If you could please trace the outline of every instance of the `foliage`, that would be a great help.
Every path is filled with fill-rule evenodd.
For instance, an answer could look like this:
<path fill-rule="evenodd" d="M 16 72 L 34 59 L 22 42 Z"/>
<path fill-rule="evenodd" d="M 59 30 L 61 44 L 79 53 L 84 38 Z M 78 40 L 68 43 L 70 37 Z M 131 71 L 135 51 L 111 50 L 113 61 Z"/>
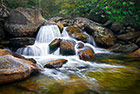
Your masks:
<path fill-rule="evenodd" d="M 9 8 L 12 9 L 19 7 L 32 8 L 39 8 L 44 16 L 47 18 L 58 16 L 73 17 L 78 16 L 87 17 L 93 19 L 91 18 L 97 19 L 94 17 L 102 18 L 102 19 L 106 18 L 110 20 L 114 21 L 118 23 L 126 23 L 134 25 L 140 25 L 140 6 L 139 8 L 140 1 L 138 0 L 4 0 L 5 5 Z"/>
<path fill-rule="evenodd" d="M 54 16 L 58 16 L 59 15 L 60 7 L 60 6 L 55 4 L 55 1 L 57 0 L 4 0 L 4 4 L 10 9 L 14 9 L 19 7 L 30 8 L 36 8 L 40 9 L 42 13 L 45 18 L 49 18 Z"/>
<path fill-rule="evenodd" d="M 138 0 L 134 0 L 136 1 L 134 2 L 127 0 L 61 0 L 63 1 L 59 0 L 56 2 L 58 3 L 64 1 L 65 1 L 61 6 L 62 9 L 60 13 L 64 14 L 65 15 L 77 16 L 90 17 L 90 16 L 95 17 L 96 15 L 100 15 L 101 18 L 107 18 L 116 22 L 117 23 L 126 23 L 136 25 L 140 25 L 140 9 L 139 5 L 136 5 L 137 1 L 139 4 L 139 1 Z"/>

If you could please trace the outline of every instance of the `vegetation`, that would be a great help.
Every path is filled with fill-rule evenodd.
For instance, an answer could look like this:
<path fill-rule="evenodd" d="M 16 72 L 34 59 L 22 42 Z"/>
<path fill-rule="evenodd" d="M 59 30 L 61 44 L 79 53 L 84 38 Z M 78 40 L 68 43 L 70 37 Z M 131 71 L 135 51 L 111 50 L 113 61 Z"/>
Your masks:
<path fill-rule="evenodd" d="M 140 25 L 140 6 L 139 8 L 140 1 L 138 0 L 15 0 L 4 0 L 5 5 L 9 8 L 12 9 L 19 7 L 39 8 L 42 12 L 43 15 L 47 18 L 53 17 L 56 16 L 60 16 L 71 17 L 80 16 L 89 18 L 93 19 L 97 18 L 102 19 L 108 19 L 114 21 L 118 23 L 126 23 L 134 25 Z"/>

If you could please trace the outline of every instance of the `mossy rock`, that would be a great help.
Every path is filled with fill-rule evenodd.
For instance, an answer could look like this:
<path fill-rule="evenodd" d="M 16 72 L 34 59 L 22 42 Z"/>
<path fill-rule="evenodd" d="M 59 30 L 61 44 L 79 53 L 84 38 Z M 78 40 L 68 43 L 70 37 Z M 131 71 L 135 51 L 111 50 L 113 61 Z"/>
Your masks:
<path fill-rule="evenodd" d="M 74 46 L 75 46 L 75 42 L 73 41 L 63 40 L 62 42 L 61 40 L 60 47 L 60 54 L 65 55 L 75 55 L 76 54 Z"/>
<path fill-rule="evenodd" d="M 52 53 L 57 50 L 57 49 L 60 45 L 60 42 L 63 40 L 60 39 L 56 39 L 52 41 L 49 45 L 50 53 Z"/>

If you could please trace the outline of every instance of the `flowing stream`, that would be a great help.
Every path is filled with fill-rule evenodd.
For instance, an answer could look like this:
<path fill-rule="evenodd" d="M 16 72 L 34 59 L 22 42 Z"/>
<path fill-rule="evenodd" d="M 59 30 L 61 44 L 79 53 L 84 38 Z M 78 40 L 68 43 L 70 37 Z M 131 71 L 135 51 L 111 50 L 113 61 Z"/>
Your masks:
<path fill-rule="evenodd" d="M 77 44 L 83 41 L 78 41 L 74 38 L 70 37 L 66 31 L 66 26 L 64 29 L 61 35 L 59 28 L 55 25 L 48 25 L 46 26 L 42 26 L 39 31 L 36 38 L 34 45 L 29 45 L 25 48 L 18 48 L 17 52 L 28 58 L 34 58 L 37 62 L 38 65 L 42 66 L 45 62 L 58 59 L 66 59 L 69 61 L 60 68 L 52 69 L 46 68 L 39 74 L 31 76 L 23 81 L 11 84 L 5 85 L 7 86 L 0 87 L 0 94 L 130 94 L 134 93 L 135 94 L 139 94 L 140 90 L 140 83 L 139 78 L 140 80 L 140 74 L 139 67 L 137 66 L 139 62 L 139 59 L 133 60 L 129 58 L 122 57 L 112 53 L 104 49 L 98 48 L 94 40 L 91 36 L 86 33 L 89 37 L 88 39 L 88 43 L 84 43 L 85 46 L 88 46 L 92 48 L 97 56 L 96 57 L 94 62 L 91 62 L 80 60 L 77 54 L 78 51 Z M 56 38 L 58 38 L 68 40 L 74 40 L 76 43 L 75 47 L 76 51 L 76 55 L 70 56 L 64 56 L 59 53 L 59 47 L 54 53 L 50 54 L 49 51 L 50 53 L 48 44 L 50 43 Z M 133 65 L 134 61 L 136 66 L 133 66 L 130 64 L 132 62 Z M 4 89 L 7 87 L 10 93 L 8 93 L 8 91 Z"/>

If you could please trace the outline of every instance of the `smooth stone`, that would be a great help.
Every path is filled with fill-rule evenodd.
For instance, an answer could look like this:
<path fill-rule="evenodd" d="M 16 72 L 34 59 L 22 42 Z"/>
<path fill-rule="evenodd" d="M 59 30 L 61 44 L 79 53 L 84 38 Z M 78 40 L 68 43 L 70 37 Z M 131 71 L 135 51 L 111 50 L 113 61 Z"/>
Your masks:
<path fill-rule="evenodd" d="M 49 61 L 44 64 L 44 67 L 47 68 L 61 68 L 63 65 L 64 64 L 69 60 L 63 59 L 59 59 L 57 60 Z"/>
<path fill-rule="evenodd" d="M 64 40 L 62 42 L 61 40 L 60 47 L 60 54 L 65 55 L 75 55 L 76 54 L 74 46 L 75 46 L 75 42 L 74 41 Z"/>
<path fill-rule="evenodd" d="M 91 48 L 87 47 L 82 50 L 78 51 L 78 54 L 81 60 L 88 61 L 93 61 L 94 57 L 94 52 Z"/>

